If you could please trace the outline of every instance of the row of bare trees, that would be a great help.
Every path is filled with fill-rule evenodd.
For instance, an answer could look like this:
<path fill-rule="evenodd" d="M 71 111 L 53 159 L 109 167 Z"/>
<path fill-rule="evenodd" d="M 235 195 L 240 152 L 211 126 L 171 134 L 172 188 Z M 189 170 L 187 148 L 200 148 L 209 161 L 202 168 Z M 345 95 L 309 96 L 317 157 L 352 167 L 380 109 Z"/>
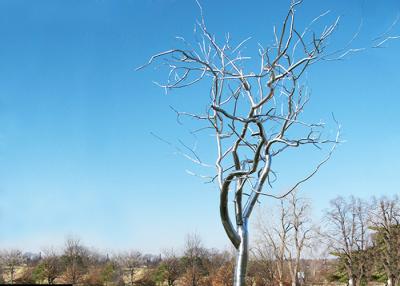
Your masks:
<path fill-rule="evenodd" d="M 352 197 L 347 198 L 337 197 L 330 202 L 330 207 L 325 212 L 321 221 L 313 223 L 310 208 L 310 201 L 297 197 L 296 193 L 292 193 L 284 199 L 280 201 L 276 209 L 268 209 L 268 213 L 261 217 L 257 226 L 258 236 L 253 250 L 259 260 L 263 261 L 269 271 L 265 276 L 272 285 L 284 285 L 290 283 L 294 286 L 302 284 L 333 281 L 343 282 L 350 286 L 357 285 L 364 285 L 372 281 L 384 283 L 389 286 L 400 285 L 400 202 L 398 197 L 392 197 L 372 198 L 368 200 Z"/>
<path fill-rule="evenodd" d="M 138 251 L 132 251 L 111 255 L 101 253 L 90 249 L 82 244 L 79 239 L 68 238 L 60 251 L 50 248 L 43 251 L 38 254 L 24 253 L 19 250 L 6 250 L 1 253 L 1 268 L 0 283 L 7 283 L 16 284 L 27 283 L 31 284 L 38 283 L 52 284 L 69 283 L 75 285 L 123 285 L 152 286 L 166 284 L 170 286 L 175 285 L 179 280 L 179 285 L 195 286 L 210 285 L 232 285 L 233 256 L 230 252 L 204 248 L 202 244 L 200 237 L 196 234 L 187 236 L 184 247 L 180 254 L 172 249 L 163 251 L 162 255 L 155 255 L 143 254 Z"/>
<path fill-rule="evenodd" d="M 52 248 L 45 249 L 38 254 L 24 253 L 19 250 L 5 250 L 0 253 L 1 267 L 0 283 L 4 282 L 13 284 L 30 283 L 41 283 L 52 284 L 69 283 L 75 285 L 79 284 L 92 285 L 123 285 L 128 284 L 133 285 L 134 275 L 141 266 L 156 265 L 160 260 L 159 256 L 147 255 L 143 255 L 139 252 L 133 251 L 123 253 L 109 257 L 109 255 L 92 250 L 82 244 L 80 240 L 75 238 L 67 238 L 63 248 L 59 250 Z"/>
<path fill-rule="evenodd" d="M 326 217 L 328 227 L 326 232 L 326 236 L 333 254 L 337 256 L 346 274 L 349 285 L 359 285 L 371 280 L 378 280 L 385 281 L 388 286 L 399 285 L 400 273 L 400 202 L 398 197 L 389 198 L 385 197 L 378 199 L 374 198 L 369 201 L 365 201 L 361 199 L 352 197 L 347 200 L 339 197 L 331 202 L 331 208 Z"/>
<path fill-rule="evenodd" d="M 321 221 L 312 220 L 311 201 L 298 196 L 296 191 L 276 203 L 275 209 L 261 210 L 256 228 L 257 238 L 251 244 L 245 284 L 257 286 L 290 285 L 294 286 L 334 281 L 346 283 L 350 286 L 364 285 L 371 281 L 382 282 L 389 286 L 398 286 L 400 281 L 400 202 L 399 197 L 364 200 L 353 197 L 346 198 L 338 197 L 331 201 Z M 145 255 L 138 251 L 133 251 L 110 255 L 97 252 L 86 247 L 77 239 L 71 238 L 67 239 L 62 249 L 49 248 L 36 255 L 22 252 L 18 250 L 8 250 L 1 253 L 1 281 L 14 284 L 23 283 L 45 283 L 49 284 L 68 283 L 76 285 L 107 285 L 154 286 L 159 285 L 178 286 L 227 286 L 233 284 L 233 271 L 235 263 L 235 251 L 221 251 L 205 248 L 199 236 L 193 233 L 187 236 L 182 250 L 178 252 L 172 249 L 166 250 L 159 255 Z"/>

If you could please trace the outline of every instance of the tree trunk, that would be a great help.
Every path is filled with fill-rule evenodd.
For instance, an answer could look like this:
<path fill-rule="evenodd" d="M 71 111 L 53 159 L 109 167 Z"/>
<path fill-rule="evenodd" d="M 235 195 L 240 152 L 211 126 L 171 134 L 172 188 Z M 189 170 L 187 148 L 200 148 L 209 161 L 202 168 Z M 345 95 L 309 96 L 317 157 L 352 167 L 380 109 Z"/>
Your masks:
<path fill-rule="evenodd" d="M 283 269 L 282 262 L 280 261 L 278 261 L 277 266 L 277 273 L 278 271 L 277 279 L 279 286 L 283 286 Z"/>
<path fill-rule="evenodd" d="M 298 273 L 299 275 L 299 265 L 298 260 L 300 259 L 297 259 L 294 266 L 293 267 L 291 275 L 291 281 L 292 279 L 291 284 L 293 286 L 298 286 L 300 285 L 299 280 Z"/>
<path fill-rule="evenodd" d="M 389 277 L 387 281 L 387 286 L 395 286 L 393 285 L 393 281 L 392 277 Z"/>
<path fill-rule="evenodd" d="M 354 279 L 352 276 L 350 279 L 349 277 L 348 285 L 351 286 L 355 286 Z"/>
<path fill-rule="evenodd" d="M 247 221 L 243 221 L 243 225 L 238 225 L 237 229 L 239 236 L 241 240 L 239 247 L 237 250 L 236 257 L 236 261 L 234 277 L 234 286 L 245 286 L 245 280 L 247 267 L 248 257 L 248 234 Z"/>

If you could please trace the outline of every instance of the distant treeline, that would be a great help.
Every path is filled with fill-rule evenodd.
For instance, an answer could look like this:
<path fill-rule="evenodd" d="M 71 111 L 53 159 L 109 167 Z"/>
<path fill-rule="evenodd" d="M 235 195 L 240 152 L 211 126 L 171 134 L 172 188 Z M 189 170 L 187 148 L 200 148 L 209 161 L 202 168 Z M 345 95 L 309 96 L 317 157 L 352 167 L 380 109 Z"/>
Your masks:
<path fill-rule="evenodd" d="M 251 254 L 246 280 L 248 286 L 305 285 L 340 283 L 357 286 L 373 282 L 396 286 L 400 283 L 400 205 L 398 197 L 364 200 L 352 197 L 346 198 L 338 197 L 330 202 L 330 206 L 323 215 L 322 222 L 313 220 L 310 210 L 312 201 L 299 197 L 295 191 L 278 202 L 274 207 L 261 214 L 255 226 L 257 238 L 251 245 Z M 178 251 L 172 249 L 164 251 L 158 255 L 143 254 L 137 250 L 111 255 L 92 250 L 75 238 L 67 238 L 63 247 L 58 249 L 50 248 L 44 249 L 39 254 L 25 253 L 19 250 L 3 250 L 0 255 L 1 265 L 0 282 L 15 284 L 66 284 L 82 285 L 181 286 L 232 286 L 235 259 L 235 251 L 224 251 L 205 248 L 199 236 L 195 234 L 191 234 L 186 237 L 183 248 Z"/>

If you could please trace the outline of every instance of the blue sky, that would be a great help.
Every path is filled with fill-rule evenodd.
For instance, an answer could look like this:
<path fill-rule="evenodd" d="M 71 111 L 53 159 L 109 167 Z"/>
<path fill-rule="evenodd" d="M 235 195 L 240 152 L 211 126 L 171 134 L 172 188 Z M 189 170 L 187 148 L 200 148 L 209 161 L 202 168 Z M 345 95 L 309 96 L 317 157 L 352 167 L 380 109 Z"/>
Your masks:
<path fill-rule="evenodd" d="M 193 39 L 193 27 L 199 12 L 195 2 L 183 0 L 123 0 L 119 1 L 103 0 L 38 0 L 34 1 L 0 0 L 0 247 L 16 247 L 35 251 L 46 245 L 61 245 L 68 234 L 78 236 L 88 245 L 103 249 L 115 250 L 132 248 L 155 253 L 166 247 L 181 247 L 186 233 L 198 231 L 207 246 L 223 248 L 229 245 L 218 219 L 218 192 L 215 187 L 187 174 L 185 170 L 191 168 L 191 163 L 175 154 L 173 150 L 152 136 L 153 132 L 172 142 L 187 137 L 186 129 L 178 125 L 169 107 L 196 109 L 200 101 L 182 92 L 167 95 L 151 82 L 166 76 L 153 67 L 137 73 L 133 70 L 154 53 L 174 47 L 177 34 Z M 339 62 L 325 62 L 314 66 L 307 75 L 313 97 L 307 111 L 310 118 L 329 118 L 332 111 L 343 126 L 343 137 L 347 142 L 341 145 L 331 160 L 312 181 L 304 185 L 301 190 L 305 196 L 312 198 L 317 218 L 333 196 L 352 194 L 366 198 L 373 195 L 394 194 L 399 192 L 398 171 L 400 167 L 398 93 L 400 57 L 400 42 L 391 41 L 385 49 L 370 49 Z M 299 11 L 299 24 L 303 25 L 324 11 L 331 10 L 331 15 L 341 15 L 341 23 L 331 46 L 339 47 L 347 42 L 364 19 L 360 36 L 354 43 L 354 47 L 369 47 L 372 39 L 387 29 L 400 11 L 400 2 L 388 0 L 381 1 L 307 0 Z M 220 36 L 229 31 L 236 42 L 251 36 L 255 39 L 247 44 L 248 50 L 256 49 L 257 40 L 265 43 L 271 40 L 272 25 L 280 23 L 288 1 L 204 1 L 203 6 L 209 29 Z M 283 162 L 288 179 L 310 165 L 312 153 L 302 153 L 301 160 Z M 212 159 L 212 147 L 202 145 Z M 396 27 L 391 34 L 400 34 L 400 28 Z M 263 200 L 268 205 L 274 202 Z"/>

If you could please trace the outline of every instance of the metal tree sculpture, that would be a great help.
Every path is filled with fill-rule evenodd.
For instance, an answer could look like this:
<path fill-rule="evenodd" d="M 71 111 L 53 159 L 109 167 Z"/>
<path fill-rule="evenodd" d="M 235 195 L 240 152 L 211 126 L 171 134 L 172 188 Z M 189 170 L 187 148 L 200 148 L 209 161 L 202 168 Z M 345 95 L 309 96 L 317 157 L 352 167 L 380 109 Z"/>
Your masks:
<path fill-rule="evenodd" d="M 216 174 L 212 181 L 217 180 L 220 196 L 220 217 L 227 236 L 237 250 L 234 284 L 238 286 L 244 285 L 248 256 L 248 220 L 260 195 L 277 197 L 264 190 L 267 183 L 271 186 L 276 176 L 271 167 L 272 159 L 278 156 L 288 149 L 310 144 L 320 148 L 321 144 L 331 143 L 332 146 L 326 158 L 321 161 L 301 180 L 280 197 L 284 196 L 312 177 L 329 158 L 338 141 L 339 131 L 333 141 L 322 137 L 323 123 L 305 123 L 300 117 L 308 100 L 307 88 L 299 81 L 310 65 L 328 56 L 325 50 L 327 40 L 338 25 L 338 19 L 317 34 L 311 30 L 311 26 L 327 14 L 325 13 L 315 18 L 304 30 L 300 31 L 295 28 L 295 9 L 303 1 L 292 1 L 280 31 L 274 28 L 274 41 L 270 47 L 259 46 L 256 64 L 251 57 L 242 56 L 242 49 L 249 38 L 232 47 L 229 37 L 221 44 L 207 29 L 200 4 L 201 18 L 197 24 L 200 41 L 193 46 L 181 38 L 184 47 L 173 49 L 156 54 L 140 69 L 162 59 L 169 69 L 168 82 L 159 85 L 168 90 L 189 87 L 201 81 L 208 81 L 211 85 L 206 113 L 177 112 L 178 116 L 188 116 L 204 123 L 204 130 L 212 130 L 217 145 Z M 229 194 L 232 194 L 234 202 L 234 218 L 228 211 Z M 247 67 L 254 67 L 254 63 L 258 66 L 256 70 L 246 71 Z M 341 50 L 339 57 L 346 55 L 349 51 Z"/>

